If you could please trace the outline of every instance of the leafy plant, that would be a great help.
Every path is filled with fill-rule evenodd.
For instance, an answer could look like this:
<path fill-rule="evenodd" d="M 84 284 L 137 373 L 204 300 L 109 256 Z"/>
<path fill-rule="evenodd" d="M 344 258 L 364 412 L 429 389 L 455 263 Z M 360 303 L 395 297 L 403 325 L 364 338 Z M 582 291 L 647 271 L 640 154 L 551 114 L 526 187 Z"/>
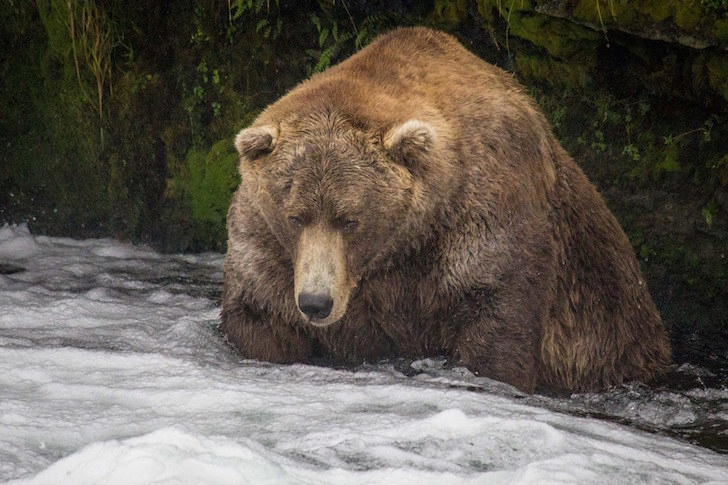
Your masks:
<path fill-rule="evenodd" d="M 622 154 L 627 156 L 630 159 L 635 162 L 639 162 L 640 158 L 641 158 L 639 148 L 633 144 L 628 144 L 623 149 Z"/>
<path fill-rule="evenodd" d="M 714 12 L 723 13 L 728 12 L 728 0 L 701 0 L 701 3 L 706 10 Z"/>
<path fill-rule="evenodd" d="M 320 72 L 330 67 L 332 59 L 336 52 L 341 49 L 346 42 L 355 37 L 355 33 L 351 31 L 340 33 L 337 21 L 333 20 L 326 26 L 318 16 L 312 14 L 311 21 L 318 31 L 318 49 L 309 49 L 308 52 L 311 57 L 315 59 L 315 65 L 311 68 L 311 73 L 315 73 Z"/>
<path fill-rule="evenodd" d="M 67 0 L 68 27 L 71 43 L 76 74 L 80 88 L 84 96 L 99 115 L 100 137 L 102 149 L 104 144 L 104 132 L 103 128 L 104 112 L 104 93 L 108 88 L 109 94 L 113 94 L 112 71 L 111 59 L 113 50 L 121 43 L 121 36 L 102 10 L 91 0 L 78 3 Z M 80 60 L 93 76 L 96 91 L 94 100 L 87 92 L 81 75 Z"/>

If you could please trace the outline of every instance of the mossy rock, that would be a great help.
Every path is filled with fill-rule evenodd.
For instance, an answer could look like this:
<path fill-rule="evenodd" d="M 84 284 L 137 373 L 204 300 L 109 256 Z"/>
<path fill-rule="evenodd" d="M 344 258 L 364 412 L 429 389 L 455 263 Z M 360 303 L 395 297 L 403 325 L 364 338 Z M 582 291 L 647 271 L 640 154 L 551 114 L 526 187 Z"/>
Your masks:
<path fill-rule="evenodd" d="M 567 19 L 595 30 L 620 30 L 647 39 L 660 40 L 696 48 L 716 47 L 721 49 L 728 47 L 728 5 L 716 8 L 709 6 L 706 2 L 678 0 L 646 0 L 642 1 L 612 0 L 537 0 L 535 10 L 543 14 Z"/>
<path fill-rule="evenodd" d="M 587 63 L 571 62 L 560 61 L 549 57 L 530 54 L 521 53 L 516 56 L 516 63 L 519 74 L 525 81 L 542 82 L 546 81 L 551 84 L 583 89 L 587 87 L 590 78 L 589 74 L 591 66 Z"/>
<path fill-rule="evenodd" d="M 590 51 L 603 42 L 603 35 L 594 31 L 564 20 L 540 15 L 522 15 L 519 11 L 511 14 L 510 33 L 529 41 L 535 45 L 544 47 L 551 56 L 565 60 L 582 51 Z"/>

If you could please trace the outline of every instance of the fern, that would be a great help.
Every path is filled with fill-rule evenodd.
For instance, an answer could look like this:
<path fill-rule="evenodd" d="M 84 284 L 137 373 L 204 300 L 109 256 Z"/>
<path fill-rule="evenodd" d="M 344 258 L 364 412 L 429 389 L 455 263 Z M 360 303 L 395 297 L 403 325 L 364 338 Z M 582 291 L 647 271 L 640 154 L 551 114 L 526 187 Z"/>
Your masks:
<path fill-rule="evenodd" d="M 383 24 L 383 16 L 379 14 L 373 14 L 366 17 L 361 23 L 355 38 L 355 49 L 358 50 L 368 43 L 377 35 L 378 31 L 377 26 Z"/>
<path fill-rule="evenodd" d="M 319 34 L 319 38 L 318 40 L 319 46 L 321 49 L 324 45 L 328 37 L 329 32 L 329 28 L 322 28 L 324 29 L 320 29 Z"/>
<path fill-rule="evenodd" d="M 313 73 L 321 72 L 329 67 L 330 67 L 332 57 L 336 48 L 336 45 L 332 45 L 326 49 L 321 52 L 319 56 L 318 61 L 313 70 Z"/>
<path fill-rule="evenodd" d="M 260 30 L 267 26 L 268 26 L 269 23 L 267 19 L 261 19 L 257 24 L 255 29 L 256 33 L 260 32 Z"/>

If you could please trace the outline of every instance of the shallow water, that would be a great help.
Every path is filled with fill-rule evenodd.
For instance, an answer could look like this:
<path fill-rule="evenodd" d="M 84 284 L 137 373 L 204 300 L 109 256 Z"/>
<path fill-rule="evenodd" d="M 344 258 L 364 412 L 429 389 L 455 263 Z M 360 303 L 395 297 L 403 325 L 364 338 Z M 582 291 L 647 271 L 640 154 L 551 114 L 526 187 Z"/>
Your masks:
<path fill-rule="evenodd" d="M 241 360 L 224 342 L 217 331 L 223 258 L 218 254 L 163 256 L 149 249 L 106 240 L 79 241 L 31 236 L 23 226 L 0 228 L 0 267 L 14 269 L 0 275 L 0 480 L 20 479 L 24 483 L 166 483 L 238 483 L 242 482 L 311 483 L 537 483 L 547 480 L 565 483 L 617 483 L 654 481 L 659 483 L 728 482 L 728 395 L 725 367 L 717 356 L 707 362 L 678 366 L 664 382 L 653 387 L 635 384 L 600 393 L 561 396 L 525 395 L 501 383 L 481 378 L 443 359 L 385 362 L 353 369 L 334 369 L 302 365 L 284 366 Z"/>

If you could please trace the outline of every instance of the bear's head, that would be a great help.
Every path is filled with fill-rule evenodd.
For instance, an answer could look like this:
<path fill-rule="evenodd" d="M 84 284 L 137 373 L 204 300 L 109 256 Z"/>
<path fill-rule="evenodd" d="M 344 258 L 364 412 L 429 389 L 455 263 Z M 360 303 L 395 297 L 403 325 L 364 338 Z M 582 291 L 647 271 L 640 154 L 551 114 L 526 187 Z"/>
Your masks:
<path fill-rule="evenodd" d="M 412 245 L 421 229 L 437 205 L 437 195 L 446 191 L 439 184 L 447 184 L 447 171 L 434 169 L 432 157 L 437 153 L 438 134 L 432 124 L 416 119 L 410 119 L 377 129 L 352 123 L 348 118 L 328 112 L 319 116 L 310 114 L 272 123 L 257 122 L 237 135 L 235 145 L 241 156 L 240 168 L 243 186 L 254 209 L 260 212 L 272 232 L 291 258 L 295 302 L 304 318 L 317 326 L 326 326 L 343 318 L 353 291 L 366 274 L 387 265 L 393 254 L 403 251 L 402 245 Z"/>

